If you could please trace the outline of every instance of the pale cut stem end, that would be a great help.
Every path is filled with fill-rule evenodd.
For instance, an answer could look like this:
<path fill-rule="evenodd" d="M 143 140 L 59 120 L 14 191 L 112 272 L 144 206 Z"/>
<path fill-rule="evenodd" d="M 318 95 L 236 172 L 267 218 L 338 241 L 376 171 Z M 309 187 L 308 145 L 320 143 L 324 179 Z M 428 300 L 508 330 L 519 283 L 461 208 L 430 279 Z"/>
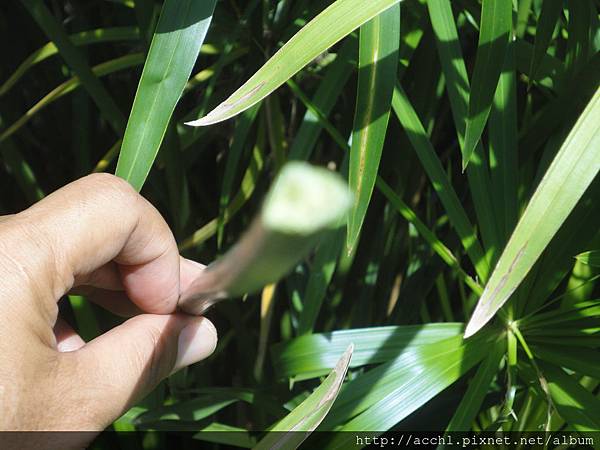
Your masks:
<path fill-rule="evenodd" d="M 207 267 L 202 273 L 180 297 L 179 308 L 191 314 L 202 314 L 219 300 L 257 291 L 267 284 L 276 282 L 290 271 L 312 248 L 327 230 L 343 225 L 352 202 L 352 196 L 344 180 L 336 173 L 301 162 L 292 162 L 285 165 L 267 195 L 261 212 L 241 239 L 224 256 Z"/>

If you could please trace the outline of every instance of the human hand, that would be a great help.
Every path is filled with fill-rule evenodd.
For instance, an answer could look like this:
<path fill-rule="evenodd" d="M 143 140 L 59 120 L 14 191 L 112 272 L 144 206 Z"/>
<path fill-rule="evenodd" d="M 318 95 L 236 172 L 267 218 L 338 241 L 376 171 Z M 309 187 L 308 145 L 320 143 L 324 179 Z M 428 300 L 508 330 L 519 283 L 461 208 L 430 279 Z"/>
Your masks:
<path fill-rule="evenodd" d="M 96 174 L 78 180 L 57 191 L 23 212 L 0 220 L 0 316 L 3 320 L 0 334 L 0 430 L 102 430 L 171 373 L 209 356 L 215 349 L 217 339 L 215 327 L 205 318 L 175 313 L 179 294 L 202 270 L 203 266 L 180 257 L 172 233 L 156 209 L 122 180 L 107 174 Z M 58 315 L 57 301 L 67 292 L 85 287 L 92 301 L 121 315 L 135 316 L 86 344 Z"/>

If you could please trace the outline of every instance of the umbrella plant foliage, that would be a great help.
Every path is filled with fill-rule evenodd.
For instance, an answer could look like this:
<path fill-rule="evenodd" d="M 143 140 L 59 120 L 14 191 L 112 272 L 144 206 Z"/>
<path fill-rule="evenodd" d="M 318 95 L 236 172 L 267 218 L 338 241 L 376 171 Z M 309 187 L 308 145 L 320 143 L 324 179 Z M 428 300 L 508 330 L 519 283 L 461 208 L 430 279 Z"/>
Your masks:
<path fill-rule="evenodd" d="M 398 427 L 453 431 L 484 430 L 574 430 L 582 434 L 600 430 L 600 180 L 600 22 L 598 1 L 418 0 L 239 1 L 145 0 L 93 2 L 10 0 L 0 8 L 0 32 L 8 43 L 0 69 L 0 207 L 3 214 L 25 207 L 57 187 L 92 171 L 117 172 L 153 202 L 170 224 L 184 256 L 229 268 L 218 295 L 231 297 L 208 312 L 220 331 L 220 344 L 212 358 L 173 376 L 112 425 L 116 430 L 182 430 L 216 450 L 222 444 L 246 447 L 298 446 L 307 437 L 306 448 L 346 448 L 350 434 L 308 436 L 313 429 L 384 432 Z M 120 320 L 81 297 L 71 297 L 63 308 L 84 337 L 91 338 Z M 302 173 L 274 209 L 270 188 L 289 167 L 288 161 L 307 161 L 326 182 Z M 287 226 L 274 240 L 252 240 L 253 218 Z M 235 258 L 240 245 L 253 249 L 252 258 Z M 296 199 L 309 195 L 321 201 L 300 207 Z M 98 441 L 98 448 L 114 448 L 115 442 Z M 294 438 L 284 430 L 301 430 Z"/>

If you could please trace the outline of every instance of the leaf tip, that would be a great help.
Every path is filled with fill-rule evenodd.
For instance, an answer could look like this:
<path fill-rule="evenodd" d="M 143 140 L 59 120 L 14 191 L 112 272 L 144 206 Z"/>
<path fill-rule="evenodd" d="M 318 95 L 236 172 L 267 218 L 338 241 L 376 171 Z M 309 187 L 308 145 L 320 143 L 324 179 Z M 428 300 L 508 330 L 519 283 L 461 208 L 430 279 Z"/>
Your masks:
<path fill-rule="evenodd" d="M 470 320 L 466 328 L 464 333 L 463 338 L 466 339 L 472 336 L 478 332 L 480 328 L 479 325 L 475 324 L 473 320 Z"/>
<path fill-rule="evenodd" d="M 462 161 L 462 173 L 464 174 L 465 171 L 469 162 L 469 160 L 463 158 Z"/>
<path fill-rule="evenodd" d="M 354 343 L 350 343 L 338 361 L 334 369 L 335 372 L 340 376 L 345 377 L 346 373 L 352 357 L 354 350 Z"/>
<path fill-rule="evenodd" d="M 467 325 L 464 333 L 463 338 L 466 339 L 474 335 L 488 322 L 491 317 L 483 312 L 483 307 L 482 309 L 480 303 L 476 308 Z"/>
<path fill-rule="evenodd" d="M 349 257 L 351 257 L 354 251 L 354 247 L 355 243 L 354 240 L 348 240 L 346 244 L 346 255 Z"/>
<path fill-rule="evenodd" d="M 206 126 L 211 124 L 210 120 L 206 120 L 208 116 L 206 116 L 199 119 L 187 122 L 184 122 L 184 124 L 189 126 L 196 127 Z"/>

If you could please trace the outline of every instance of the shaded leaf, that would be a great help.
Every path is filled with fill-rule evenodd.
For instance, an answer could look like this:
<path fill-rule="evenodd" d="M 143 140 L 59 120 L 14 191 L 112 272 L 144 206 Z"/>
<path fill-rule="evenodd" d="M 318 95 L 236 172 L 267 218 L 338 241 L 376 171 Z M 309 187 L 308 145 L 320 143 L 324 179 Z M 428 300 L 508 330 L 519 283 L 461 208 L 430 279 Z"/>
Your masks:
<path fill-rule="evenodd" d="M 511 31 L 512 21 L 512 0 L 483 0 L 478 48 L 472 80 L 469 101 L 469 108 L 466 126 L 462 166 L 464 170 L 469 162 L 484 129 L 492 104 L 494 94 L 500 76 Z"/>
<path fill-rule="evenodd" d="M 115 175 L 125 178 L 135 189 L 140 190 L 151 168 L 165 134 L 170 118 L 188 80 L 211 21 L 216 0 L 211 0 L 199 2 L 191 0 L 167 0 L 164 4 L 142 73 L 125 133 Z"/>
<path fill-rule="evenodd" d="M 469 382 L 469 386 L 447 427 L 445 432 L 470 431 L 472 423 L 475 419 L 480 409 L 484 399 L 495 376 L 497 375 L 500 362 L 506 350 L 506 342 L 498 340 L 493 346 L 489 354 L 480 365 L 473 379 Z"/>
<path fill-rule="evenodd" d="M 529 75 L 531 80 L 535 80 L 538 72 L 542 63 L 542 59 L 546 53 L 558 20 L 562 10 L 563 0 L 545 0 L 541 6 L 541 12 L 536 29 L 533 55 L 531 59 L 531 66 Z"/>
<path fill-rule="evenodd" d="M 23 0 L 22 2 L 45 33 L 54 43 L 58 49 L 62 57 L 73 70 L 85 88 L 99 108 L 101 113 L 105 119 L 112 127 L 117 134 L 121 135 L 125 127 L 125 118 L 113 99 L 97 77 L 94 74 L 84 58 L 77 48 L 71 41 L 67 33 L 42 0 Z"/>

